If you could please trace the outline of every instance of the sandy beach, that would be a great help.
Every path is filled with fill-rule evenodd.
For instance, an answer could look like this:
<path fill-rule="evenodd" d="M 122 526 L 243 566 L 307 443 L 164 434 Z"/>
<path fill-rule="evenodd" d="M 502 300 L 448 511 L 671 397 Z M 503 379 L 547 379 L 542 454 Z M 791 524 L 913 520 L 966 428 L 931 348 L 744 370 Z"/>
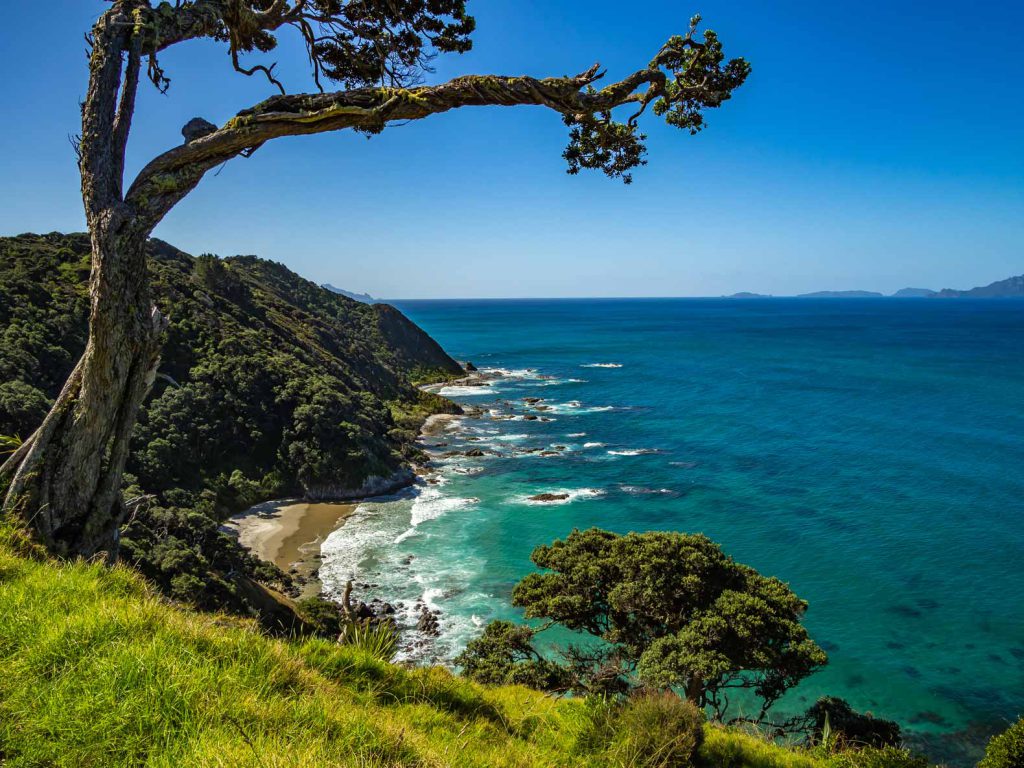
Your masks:
<path fill-rule="evenodd" d="M 321 587 L 316 575 L 321 563 L 320 547 L 324 540 L 352 514 L 358 505 L 354 503 L 305 502 L 300 500 L 283 500 L 263 503 L 231 518 L 224 526 L 235 531 L 241 544 L 258 558 L 274 563 L 284 571 L 296 573 L 306 580 L 300 598 L 319 594 Z"/>

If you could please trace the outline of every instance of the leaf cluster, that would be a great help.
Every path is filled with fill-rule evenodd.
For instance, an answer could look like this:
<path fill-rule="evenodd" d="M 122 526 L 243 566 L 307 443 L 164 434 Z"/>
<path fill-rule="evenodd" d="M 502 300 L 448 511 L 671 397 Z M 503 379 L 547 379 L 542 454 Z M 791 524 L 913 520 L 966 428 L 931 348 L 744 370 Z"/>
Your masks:
<path fill-rule="evenodd" d="M 700 705 L 712 707 L 721 718 L 729 704 L 724 695 L 728 688 L 748 688 L 763 701 L 762 715 L 784 692 L 828 661 L 826 655 L 810 638 L 800 622 L 808 606 L 782 582 L 735 562 L 705 536 L 665 532 L 631 533 L 623 536 L 595 528 L 584 531 L 575 530 L 565 539 L 534 549 L 532 560 L 543 572 L 529 574 L 513 589 L 512 602 L 523 609 L 527 618 L 546 619 L 577 632 L 587 633 L 604 643 L 596 651 L 570 650 L 569 665 L 577 677 L 624 682 L 629 686 L 683 689 Z M 493 661 L 489 646 L 479 645 L 461 659 L 464 665 L 480 664 L 470 657 L 477 654 Z M 493 637 L 511 637 L 511 629 L 504 628 Z"/>

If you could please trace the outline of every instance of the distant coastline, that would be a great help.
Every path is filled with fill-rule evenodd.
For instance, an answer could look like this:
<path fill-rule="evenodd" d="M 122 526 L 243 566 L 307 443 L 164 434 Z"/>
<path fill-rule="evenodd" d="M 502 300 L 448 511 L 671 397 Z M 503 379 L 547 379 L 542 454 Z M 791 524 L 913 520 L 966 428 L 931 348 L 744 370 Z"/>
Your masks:
<path fill-rule="evenodd" d="M 879 292 L 860 290 L 820 291 L 787 296 L 779 296 L 742 291 L 721 298 L 740 299 L 808 298 L 848 299 L 853 298 L 1024 298 L 1024 274 L 994 282 L 988 285 L 965 290 L 947 288 L 939 290 L 924 288 L 907 287 L 888 295 Z"/>

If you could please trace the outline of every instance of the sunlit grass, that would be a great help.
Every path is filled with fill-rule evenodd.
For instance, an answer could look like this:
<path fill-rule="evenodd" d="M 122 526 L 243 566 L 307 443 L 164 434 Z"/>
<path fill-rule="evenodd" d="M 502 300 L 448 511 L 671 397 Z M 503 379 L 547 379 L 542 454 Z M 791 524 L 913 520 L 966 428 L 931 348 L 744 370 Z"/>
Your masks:
<path fill-rule="evenodd" d="M 264 766 L 570 766 L 621 764 L 592 741 L 592 711 L 580 701 L 558 700 L 518 687 L 484 688 L 436 667 L 411 669 L 387 663 L 360 648 L 318 640 L 287 642 L 266 637 L 249 621 L 189 611 L 158 597 L 131 570 L 84 563 L 59 564 L 18 554 L 19 535 L 0 524 L 0 764 L 6 766 Z M 707 765 L 758 768 L 812 768 L 816 761 L 740 733 L 709 727 L 701 755 Z"/>

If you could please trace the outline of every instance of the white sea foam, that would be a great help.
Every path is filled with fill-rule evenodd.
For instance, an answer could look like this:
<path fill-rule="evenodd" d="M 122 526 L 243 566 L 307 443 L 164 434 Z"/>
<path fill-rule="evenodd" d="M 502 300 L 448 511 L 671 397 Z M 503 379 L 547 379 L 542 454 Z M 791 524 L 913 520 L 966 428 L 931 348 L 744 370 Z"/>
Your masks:
<path fill-rule="evenodd" d="M 572 438 L 578 438 L 585 437 L 587 433 L 585 432 L 578 432 L 576 433 L 571 433 L 567 434 L 567 437 Z"/>
<path fill-rule="evenodd" d="M 486 375 L 512 379 L 538 379 L 543 377 L 538 373 L 537 369 L 532 368 L 520 369 L 511 369 L 494 367 L 481 369 L 481 373 Z"/>
<path fill-rule="evenodd" d="M 444 397 L 471 397 L 498 394 L 501 390 L 488 384 L 475 384 L 473 385 L 451 385 L 443 387 L 439 390 L 438 394 Z"/>
<path fill-rule="evenodd" d="M 583 448 L 596 448 L 605 447 L 606 444 L 601 442 L 585 442 Z"/>
<path fill-rule="evenodd" d="M 623 492 L 635 495 L 660 495 L 673 494 L 677 492 L 671 489 L 663 488 L 648 488 L 639 486 L 627 485 L 621 485 L 620 488 Z"/>
<path fill-rule="evenodd" d="M 621 368 L 624 366 L 619 363 L 592 363 L 580 365 L 581 367 L 588 368 Z"/>
<path fill-rule="evenodd" d="M 655 454 L 661 453 L 660 449 L 644 448 L 639 448 L 635 449 L 616 449 L 607 451 L 608 455 L 623 456 L 635 456 Z"/>
<path fill-rule="evenodd" d="M 602 496 L 606 493 L 602 489 L 586 488 L 572 489 L 564 488 L 556 489 L 539 492 L 535 494 L 526 495 L 515 497 L 514 502 L 534 506 L 543 506 L 555 504 L 565 504 L 580 500 L 594 499 Z M 539 494 L 546 493 L 559 496 L 564 495 L 566 498 L 549 501 L 538 501 L 530 498 Z"/>
<path fill-rule="evenodd" d="M 433 540 L 432 526 L 413 527 L 414 518 L 420 522 L 460 509 L 471 514 L 474 507 L 472 499 L 446 499 L 443 494 L 444 478 L 439 485 L 420 488 L 415 496 L 399 496 L 362 503 L 343 526 L 329 536 L 322 546 L 323 562 L 319 573 L 326 593 L 339 599 L 348 580 L 355 580 L 358 599 L 378 598 L 392 604 L 397 610 L 395 618 L 402 634 L 397 659 L 429 663 L 448 662 L 480 631 L 480 626 L 502 609 L 504 599 L 483 592 L 470 590 L 469 586 L 486 565 L 468 549 L 458 557 L 451 557 L 451 550 Z M 440 638 L 427 637 L 415 630 L 423 605 L 440 612 L 438 618 Z"/>
<path fill-rule="evenodd" d="M 455 474 L 466 475 L 468 476 L 478 474 L 483 472 L 485 468 L 478 466 L 466 466 L 456 465 L 450 467 L 450 471 Z"/>
<path fill-rule="evenodd" d="M 584 406 L 579 400 L 574 400 L 564 403 L 545 403 L 547 409 L 540 412 L 544 414 L 571 415 L 580 415 L 604 412 L 614 410 L 616 406 Z"/>

